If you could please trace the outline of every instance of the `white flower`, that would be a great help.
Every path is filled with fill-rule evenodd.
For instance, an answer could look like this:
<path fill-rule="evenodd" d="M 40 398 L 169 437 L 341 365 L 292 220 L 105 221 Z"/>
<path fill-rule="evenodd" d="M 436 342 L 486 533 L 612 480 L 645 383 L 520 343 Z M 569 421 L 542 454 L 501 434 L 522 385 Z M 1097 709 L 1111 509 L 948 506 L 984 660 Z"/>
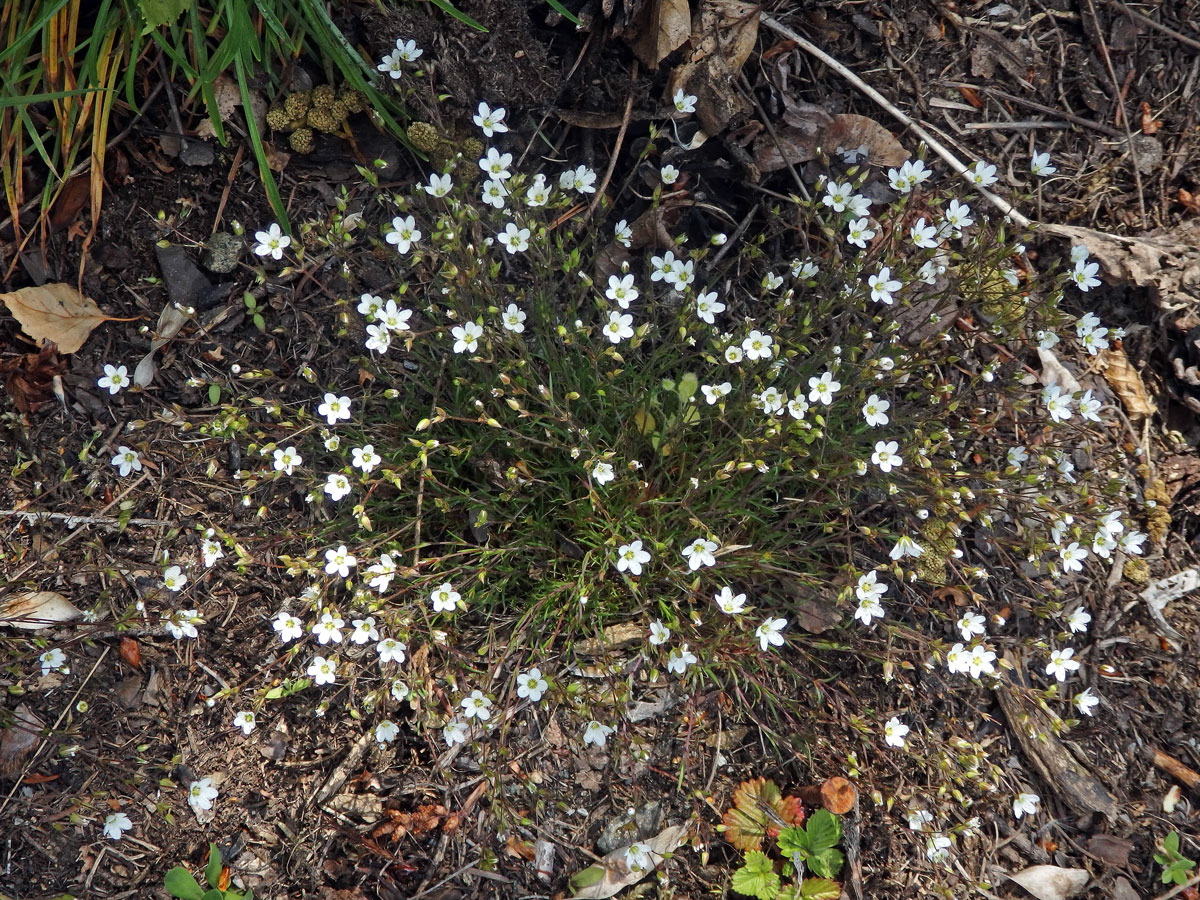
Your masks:
<path fill-rule="evenodd" d="M 120 445 L 111 460 L 111 465 L 117 468 L 120 476 L 125 477 L 129 475 L 131 471 L 142 471 L 142 463 L 136 451 L 124 445 Z"/>
<path fill-rule="evenodd" d="M 773 346 L 773 337 L 762 333 L 757 330 L 752 330 L 748 336 L 742 341 L 741 348 L 749 360 L 771 359 L 774 353 Z"/>
<path fill-rule="evenodd" d="M 969 670 L 971 659 L 971 651 L 966 650 L 962 643 L 955 643 L 947 653 L 945 661 L 948 671 L 953 674 L 964 674 Z"/>
<path fill-rule="evenodd" d="M 1085 259 L 1076 263 L 1070 277 L 1076 284 L 1080 291 L 1086 292 L 1102 283 L 1095 277 L 1099 270 L 1099 263 L 1089 262 Z"/>
<path fill-rule="evenodd" d="M 423 54 L 423 50 L 418 47 L 414 40 L 405 40 L 401 38 L 396 40 L 396 52 L 400 58 L 407 62 L 413 62 Z"/>
<path fill-rule="evenodd" d="M 317 408 L 318 415 L 324 416 L 330 426 L 334 425 L 338 420 L 351 418 L 351 399 L 347 396 L 338 396 L 333 393 L 324 393 L 323 401 Z"/>
<path fill-rule="evenodd" d="M 730 587 L 725 586 L 714 597 L 715 601 L 722 612 L 728 615 L 737 615 L 743 613 L 745 609 L 746 593 L 740 593 L 735 595 Z"/>
<path fill-rule="evenodd" d="M 668 671 L 683 676 L 686 672 L 688 666 L 695 664 L 698 660 L 696 656 L 688 649 L 686 642 L 681 648 L 673 648 L 670 652 L 667 665 Z"/>
<path fill-rule="evenodd" d="M 781 287 L 784 281 L 782 277 L 772 272 L 769 272 L 764 275 L 761 283 L 764 289 L 768 291 L 774 291 Z"/>
<path fill-rule="evenodd" d="M 132 828 L 132 823 L 128 816 L 122 812 L 115 812 L 110 814 L 105 818 L 102 832 L 105 837 L 114 840 L 120 840 L 124 832 Z"/>
<path fill-rule="evenodd" d="M 335 502 L 339 501 L 344 497 L 350 493 L 352 489 L 349 481 L 346 476 L 340 473 L 331 473 L 327 478 L 323 488 L 324 492 Z"/>
<path fill-rule="evenodd" d="M 1040 798 L 1038 794 L 1027 792 L 1022 792 L 1013 800 L 1013 810 L 1014 816 L 1018 819 L 1026 815 L 1032 815 L 1036 813 L 1040 802 Z"/>
<path fill-rule="evenodd" d="M 306 673 L 312 678 L 317 686 L 332 684 L 336 681 L 336 661 L 320 656 L 315 656 Z"/>
<path fill-rule="evenodd" d="M 368 336 L 364 343 L 364 347 L 370 351 L 381 353 L 386 353 L 390 347 L 392 336 L 392 332 L 386 326 L 378 324 L 370 324 L 365 328 Z"/>
<path fill-rule="evenodd" d="M 1086 632 L 1091 621 L 1092 617 L 1088 611 L 1081 606 L 1073 610 L 1065 619 L 1066 624 L 1072 633 L 1082 633 Z"/>
<path fill-rule="evenodd" d="M 185 586 L 187 579 L 180 566 L 169 566 L 164 572 L 162 582 L 164 587 L 173 592 L 178 592 Z"/>
<path fill-rule="evenodd" d="M 632 231 L 627 221 L 622 219 L 614 226 L 614 239 L 627 248 L 631 246 L 632 236 Z"/>
<path fill-rule="evenodd" d="M 905 746 L 905 739 L 910 731 L 909 727 L 903 723 L 896 717 L 893 717 L 884 725 L 884 730 L 885 742 L 890 746 L 901 748 Z"/>
<path fill-rule="evenodd" d="M 1009 465 L 1015 468 L 1020 468 L 1023 463 L 1029 460 L 1029 455 L 1027 449 L 1023 446 L 1016 446 L 1011 448 L 1007 452 L 1007 461 Z"/>
<path fill-rule="evenodd" d="M 198 632 L 195 624 L 199 621 L 198 609 L 172 611 L 163 619 L 163 624 L 175 640 L 182 640 L 186 638 L 194 639 L 198 637 Z"/>
<path fill-rule="evenodd" d="M 795 396 L 788 400 L 787 405 L 787 411 L 795 420 L 802 420 L 805 416 L 809 408 L 809 404 L 803 397 L 802 392 L 798 390 Z"/>
<path fill-rule="evenodd" d="M 878 602 L 887 591 L 888 585 L 878 582 L 878 574 L 875 569 L 859 577 L 856 585 L 855 592 L 858 599 L 862 601 L 871 601 Z M 882 617 L 882 609 L 877 615 Z M 868 620 L 863 624 L 870 624 Z"/>
<path fill-rule="evenodd" d="M 946 271 L 945 266 L 933 260 L 927 260 L 918 271 L 918 280 L 926 284 L 932 285 L 936 283 L 938 277 Z"/>
<path fill-rule="evenodd" d="M 724 303 L 719 300 L 716 291 L 710 291 L 699 294 L 696 299 L 696 315 L 708 324 L 715 324 L 715 314 L 725 311 L 726 307 Z"/>
<path fill-rule="evenodd" d="M 890 473 L 892 469 L 903 465 L 903 459 L 897 454 L 898 448 L 898 441 L 878 441 L 871 457 L 871 462 L 879 467 L 882 472 Z"/>
<path fill-rule="evenodd" d="M 702 566 L 716 566 L 716 559 L 714 553 L 720 546 L 714 541 L 698 537 L 682 549 L 682 554 L 687 561 L 691 571 L 696 571 Z"/>
<path fill-rule="evenodd" d="M 340 643 L 342 639 L 341 629 L 345 624 L 343 619 L 330 612 L 324 612 L 321 617 L 311 628 L 311 632 L 322 646 L 329 643 Z"/>
<path fill-rule="evenodd" d="M 641 575 L 643 566 L 651 560 L 651 554 L 642 548 L 642 540 L 635 540 L 630 543 L 621 546 L 618 551 L 618 558 L 615 566 L 620 573 L 628 571 L 630 575 L 637 576 Z"/>
<path fill-rule="evenodd" d="M 39 656 L 42 676 L 46 676 L 52 671 L 56 671 L 62 668 L 68 659 L 64 651 L 58 648 L 54 648 L 43 653 Z"/>
<path fill-rule="evenodd" d="M 336 574 L 343 578 L 349 577 L 349 570 L 357 565 L 357 559 L 348 552 L 346 545 L 342 544 L 336 548 L 332 548 L 325 551 L 326 564 L 325 569 L 326 574 L 331 575 Z"/>
<path fill-rule="evenodd" d="M 483 334 L 483 327 L 472 321 L 467 321 L 461 326 L 455 326 L 451 329 L 451 333 L 455 340 L 453 347 L 453 353 L 476 352 L 478 345 L 478 340 Z"/>
<path fill-rule="evenodd" d="M 219 796 L 219 791 L 211 782 L 211 778 L 206 777 L 197 781 L 193 781 L 188 788 L 188 803 L 195 812 L 212 809 L 213 801 Z"/>
<path fill-rule="evenodd" d="M 583 734 L 583 741 L 585 745 L 592 744 L 598 747 L 602 747 L 606 746 L 607 738 L 616 730 L 610 726 L 602 724 L 595 720 L 591 720 L 585 727 Z"/>
<path fill-rule="evenodd" d="M 531 231 L 527 228 L 519 228 L 514 222 L 508 222 L 504 231 L 497 234 L 497 241 L 502 244 L 510 255 L 528 250 Z"/>
<path fill-rule="evenodd" d="M 481 187 L 481 199 L 485 202 L 497 209 L 504 209 L 508 195 L 508 191 L 501 179 L 486 179 Z"/>
<path fill-rule="evenodd" d="M 876 233 L 869 226 L 869 220 L 865 217 L 852 220 L 847 227 L 847 239 L 849 243 L 859 247 L 865 249 L 867 242 L 874 238 Z"/>
<path fill-rule="evenodd" d="M 549 685 L 547 681 L 543 676 L 539 668 L 535 667 L 526 672 L 519 673 L 516 680 L 518 685 L 517 690 L 518 697 L 530 700 L 535 703 L 541 700 Z"/>
<path fill-rule="evenodd" d="M 1054 173 L 1057 171 L 1056 167 L 1050 164 L 1050 156 L 1048 152 L 1043 152 L 1033 151 L 1030 164 L 1030 170 L 1033 175 L 1040 176 L 1046 176 Z"/>
<path fill-rule="evenodd" d="M 969 673 L 972 678 L 979 678 L 981 674 L 994 674 L 994 662 L 996 658 L 996 653 L 982 644 L 978 644 L 972 647 L 967 662 Z"/>
<path fill-rule="evenodd" d="M 926 810 L 914 809 L 908 811 L 906 818 L 908 826 L 911 830 L 920 832 L 934 821 L 932 814 Z"/>
<path fill-rule="evenodd" d="M 660 172 L 660 176 L 663 183 L 667 185 L 672 185 L 678 180 L 680 173 L 679 169 L 673 165 L 668 164 L 661 167 Z"/>
<path fill-rule="evenodd" d="M 374 617 L 369 616 L 364 619 L 354 619 L 352 623 L 353 628 L 350 639 L 355 645 L 362 645 L 370 642 L 379 640 L 379 634 Z"/>
<path fill-rule="evenodd" d="M 995 184 L 998 180 L 996 176 L 996 166 L 980 161 L 975 163 L 971 169 L 967 170 L 964 174 L 967 179 L 978 186 L 985 187 Z"/>
<path fill-rule="evenodd" d="M 544 174 L 538 173 L 533 180 L 526 193 L 526 202 L 529 207 L 534 208 L 543 206 L 550 201 L 550 188 L 546 183 Z"/>
<path fill-rule="evenodd" d="M 873 595 L 861 596 L 854 615 L 864 626 L 871 627 L 874 618 L 883 618 L 886 613 L 877 596 Z"/>
<path fill-rule="evenodd" d="M 1142 546 L 1149 536 L 1137 531 L 1132 531 L 1121 538 L 1119 543 L 1122 551 L 1130 555 L 1137 556 L 1143 554 Z"/>
<path fill-rule="evenodd" d="M 1100 703 L 1100 697 L 1093 693 L 1090 687 L 1074 695 L 1073 701 L 1076 707 L 1081 714 L 1089 716 L 1093 716 L 1093 709 Z"/>
<path fill-rule="evenodd" d="M 673 97 L 672 101 L 677 111 L 684 113 L 694 113 L 696 108 L 697 97 L 692 95 L 686 94 L 682 88 L 678 88 Z"/>
<path fill-rule="evenodd" d="M 394 300 L 389 299 L 378 315 L 380 324 L 390 332 L 398 332 L 410 330 L 408 321 L 412 314 L 411 310 L 398 307 Z"/>
<path fill-rule="evenodd" d="M 1076 542 L 1072 542 L 1069 546 L 1059 549 L 1060 557 L 1064 571 L 1069 572 L 1077 572 L 1082 571 L 1083 565 L 1083 561 L 1088 557 L 1088 550 L 1082 547 Z"/>
<path fill-rule="evenodd" d="M 444 197 L 449 194 L 453 186 L 449 173 L 443 174 L 430 173 L 429 183 L 421 188 L 429 195 L 436 198 Z"/>
<path fill-rule="evenodd" d="M 461 600 L 461 596 L 450 583 L 446 581 L 431 592 L 430 597 L 434 612 L 454 612 Z"/>
<path fill-rule="evenodd" d="M 932 172 L 926 168 L 921 159 L 906 161 L 899 170 L 889 169 L 888 173 L 890 185 L 892 189 L 904 194 L 908 193 L 931 176 Z"/>
<path fill-rule="evenodd" d="M 287 448 L 275 450 L 273 455 L 274 459 L 274 470 L 283 472 L 287 475 L 292 475 L 296 467 L 302 465 L 303 459 L 293 446 L 288 446 Z"/>
<path fill-rule="evenodd" d="M 129 384 L 127 368 L 123 365 L 115 367 L 109 363 L 103 366 L 104 375 L 97 380 L 97 386 L 110 392 L 110 395 L 115 395 Z"/>
<path fill-rule="evenodd" d="M 460 704 L 464 711 L 465 717 L 469 719 L 474 718 L 485 721 L 491 717 L 491 709 L 494 703 L 478 689 L 473 691 L 470 695 L 462 700 Z"/>
<path fill-rule="evenodd" d="M 384 301 L 382 297 L 368 293 L 363 293 L 360 297 L 360 301 L 357 307 L 357 311 L 366 318 L 374 317 L 384 305 Z"/>
<path fill-rule="evenodd" d="M 283 252 L 291 243 L 291 238 L 283 234 L 278 223 L 272 223 L 266 231 L 260 231 L 255 233 L 256 245 L 253 251 L 260 256 L 269 256 L 276 260 L 282 259 Z"/>
<path fill-rule="evenodd" d="M 385 719 L 376 726 L 374 734 L 377 742 L 381 744 L 390 743 L 394 741 L 399 733 L 399 729 L 398 725 L 389 719 Z"/>
<path fill-rule="evenodd" d="M 948 233 L 955 236 L 961 233 L 962 229 L 968 227 L 974 223 L 969 206 L 961 203 L 956 199 L 952 199 L 944 215 L 944 230 Z"/>
<path fill-rule="evenodd" d="M 378 71 L 388 74 L 393 80 L 397 80 L 401 78 L 404 72 L 403 64 L 404 60 L 398 51 L 383 55 L 381 62 L 376 67 Z"/>
<path fill-rule="evenodd" d="M 628 309 L 631 302 L 638 298 L 639 292 L 634 283 L 634 275 L 629 273 L 622 276 L 610 275 L 605 296 L 609 299 L 615 301 L 623 309 Z"/>
<path fill-rule="evenodd" d="M 1056 423 L 1060 423 L 1071 418 L 1072 414 L 1070 407 L 1071 395 L 1064 393 L 1058 384 L 1051 384 L 1042 390 L 1042 400 L 1052 421 Z"/>
<path fill-rule="evenodd" d="M 382 462 L 381 457 L 375 453 L 372 444 L 366 444 L 362 448 L 352 448 L 352 466 L 356 468 L 361 469 L 364 474 L 368 474 Z"/>
<path fill-rule="evenodd" d="M 490 138 L 496 133 L 505 133 L 509 131 L 508 127 L 503 121 L 507 111 L 502 107 L 493 110 L 487 103 L 481 101 L 478 106 L 478 112 L 473 118 L 474 124 L 482 130 L 485 137 Z"/>
<path fill-rule="evenodd" d="M 403 642 L 395 640 L 394 638 L 384 638 L 376 644 L 375 650 L 381 664 L 392 662 L 399 664 L 403 663 L 406 657 L 406 646 Z"/>
<path fill-rule="evenodd" d="M 729 394 L 732 390 L 732 386 L 730 382 L 726 381 L 718 385 L 702 385 L 701 390 L 706 400 L 709 405 L 714 405 L 723 397 Z"/>
<path fill-rule="evenodd" d="M 291 614 L 281 610 L 277 613 L 272 625 L 273 629 L 277 631 L 283 644 L 302 637 L 303 632 L 303 622 Z"/>
<path fill-rule="evenodd" d="M 878 274 L 873 275 L 868 278 L 868 284 L 871 290 L 871 301 L 880 302 L 890 306 L 894 302 L 893 294 L 904 286 L 901 281 L 891 279 L 890 267 L 885 266 L 880 269 Z"/>
<path fill-rule="evenodd" d="M 1047 675 L 1055 677 L 1058 682 L 1064 682 L 1070 673 L 1080 668 L 1080 662 L 1072 658 L 1074 653 L 1073 647 L 1052 651 L 1050 660 L 1045 669 Z"/>
<path fill-rule="evenodd" d="M 868 398 L 862 409 L 862 413 L 867 424 L 872 427 L 882 426 L 888 424 L 890 419 L 886 411 L 890 409 L 890 401 L 881 398 L 873 393 Z"/>
<path fill-rule="evenodd" d="M 948 861 L 950 854 L 949 849 L 952 845 L 952 839 L 948 836 L 941 834 L 934 834 L 928 839 L 926 852 L 927 858 L 930 862 L 936 863 L 940 863 Z"/>
<path fill-rule="evenodd" d="M 522 333 L 525 329 L 524 322 L 527 318 L 526 313 L 519 308 L 515 303 L 510 303 L 506 309 L 501 313 L 501 323 L 503 328 L 514 333 Z"/>
<path fill-rule="evenodd" d="M 632 872 L 643 872 L 652 867 L 651 849 L 648 845 L 640 843 L 633 843 L 625 851 L 624 858 L 627 868 Z"/>
<path fill-rule="evenodd" d="M 819 377 L 810 377 L 808 383 L 810 390 L 807 398 L 812 402 L 819 402 L 827 406 L 832 404 L 834 394 L 842 388 L 841 383 L 835 380 L 832 371 L 826 371 Z"/>
<path fill-rule="evenodd" d="M 965 641 L 970 641 L 976 635 L 982 636 L 986 633 L 985 617 L 972 611 L 968 611 L 957 621 L 957 626 Z"/>
<path fill-rule="evenodd" d="M 1079 401 L 1079 410 L 1082 417 L 1086 420 L 1097 422 L 1102 422 L 1098 413 L 1102 406 L 1102 402 L 1098 399 L 1093 397 L 1090 388 L 1082 396 Z"/>
<path fill-rule="evenodd" d="M 889 555 L 893 561 L 897 561 L 902 558 L 907 556 L 918 557 L 924 554 L 924 549 L 914 540 L 905 534 L 899 538 L 893 548 Z"/>
<path fill-rule="evenodd" d="M 775 618 L 769 617 L 755 629 L 755 637 L 759 639 L 761 649 L 765 651 L 771 646 L 782 646 L 784 642 L 782 632 L 787 624 L 786 618 Z"/>
<path fill-rule="evenodd" d="M 742 348 L 736 345 L 729 345 L 724 352 L 725 361 L 731 364 L 736 364 L 742 361 L 744 354 Z"/>
<path fill-rule="evenodd" d="M 201 553 L 203 565 L 207 568 L 211 568 L 220 559 L 224 557 L 222 546 L 218 541 L 206 535 L 201 544 Z M 213 531 L 209 529 L 210 535 Z"/>
<path fill-rule="evenodd" d="M 616 311 L 610 311 L 608 321 L 603 328 L 603 333 L 614 345 L 620 343 L 621 340 L 633 337 L 634 333 L 632 326 L 633 317 L 629 314 L 623 314 Z"/>
<path fill-rule="evenodd" d="M 826 186 L 826 192 L 822 199 L 822 203 L 836 212 L 844 212 L 851 196 L 854 192 L 853 183 L 839 183 L 831 180 Z"/>
<path fill-rule="evenodd" d="M 560 185 L 564 190 L 573 189 L 579 193 L 591 194 L 595 192 L 596 173 L 586 166 L 580 165 L 573 170 L 569 170 L 560 177 Z M 568 182 L 564 185 L 564 179 Z"/>
<path fill-rule="evenodd" d="M 910 237 L 915 246 L 922 249 L 932 249 L 938 247 L 937 234 L 937 228 L 931 224 L 927 225 L 925 217 L 921 217 L 914 224 L 910 230 Z"/>
<path fill-rule="evenodd" d="M 468 735 L 468 731 L 469 727 L 467 723 L 460 720 L 454 720 L 445 725 L 442 730 L 443 738 L 449 748 L 459 744 L 465 743 Z"/>
<path fill-rule="evenodd" d="M 791 275 L 795 278 L 805 280 L 814 278 L 819 272 L 819 268 L 815 262 L 810 259 L 794 261 L 791 270 Z"/>
<path fill-rule="evenodd" d="M 236 713 L 233 719 L 233 726 L 242 730 L 244 735 L 249 735 L 256 729 L 256 717 L 254 712 L 250 710 L 243 710 Z"/>
<path fill-rule="evenodd" d="M 650 632 L 648 640 L 651 645 L 657 646 L 662 644 L 669 640 L 671 632 L 660 620 L 654 620 L 650 626 Z"/>
<path fill-rule="evenodd" d="M 596 463 L 591 472 L 591 476 L 598 485 L 604 485 L 615 479 L 615 472 L 613 467 L 609 462 L 602 461 Z"/>
<path fill-rule="evenodd" d="M 392 219 L 392 230 L 387 233 L 386 238 L 387 242 L 396 246 L 397 250 L 400 254 L 406 254 L 410 252 L 412 245 L 422 238 L 422 233 L 416 226 L 415 218 L 410 215 L 405 217 L 397 216 Z"/>

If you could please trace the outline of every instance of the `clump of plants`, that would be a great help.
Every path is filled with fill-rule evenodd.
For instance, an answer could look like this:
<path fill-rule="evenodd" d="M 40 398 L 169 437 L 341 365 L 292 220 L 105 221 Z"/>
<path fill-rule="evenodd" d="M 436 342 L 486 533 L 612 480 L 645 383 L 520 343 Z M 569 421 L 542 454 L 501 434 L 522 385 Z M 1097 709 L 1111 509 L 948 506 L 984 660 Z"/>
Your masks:
<path fill-rule="evenodd" d="M 189 870 L 183 867 L 175 867 L 168 871 L 165 878 L 164 885 L 168 893 L 179 900 L 253 900 L 253 891 L 239 891 L 230 888 L 230 868 L 223 865 L 222 854 L 215 843 L 209 843 L 209 856 L 204 873 L 207 888 L 201 886 Z"/>
<path fill-rule="evenodd" d="M 287 94 L 281 102 L 271 108 L 266 115 L 266 120 L 272 130 L 289 134 L 289 146 L 298 153 L 312 152 L 314 132 L 333 134 L 340 132 L 350 114 L 362 112 L 367 108 L 366 97 L 362 92 L 345 83 L 339 90 L 327 84 L 318 86 L 309 91 L 298 91 Z"/>

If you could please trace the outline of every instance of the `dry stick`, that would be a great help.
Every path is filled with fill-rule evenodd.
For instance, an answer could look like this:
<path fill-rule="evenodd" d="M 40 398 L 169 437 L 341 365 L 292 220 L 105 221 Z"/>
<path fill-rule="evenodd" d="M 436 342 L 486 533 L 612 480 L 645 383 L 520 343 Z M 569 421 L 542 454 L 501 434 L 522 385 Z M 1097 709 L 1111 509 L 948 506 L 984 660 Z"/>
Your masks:
<path fill-rule="evenodd" d="M 803 50 L 823 62 L 884 109 L 913 132 L 957 174 L 964 175 L 968 168 L 925 129 L 874 89 L 865 83 L 859 76 L 796 32 L 766 14 L 760 19 L 763 25 L 794 42 Z M 1028 228 L 1033 224 L 1030 219 L 1021 213 L 1007 201 L 976 184 L 975 190 L 1019 227 Z"/>
<path fill-rule="evenodd" d="M 1108 48 L 1099 27 L 1099 22 L 1092 0 L 1087 0 L 1089 11 L 1097 24 L 1096 33 L 1100 41 L 1100 49 L 1107 70 L 1116 93 L 1115 100 L 1123 125 L 1129 153 L 1132 159 L 1135 182 L 1137 189 L 1142 226 L 1147 227 L 1147 216 L 1144 198 L 1144 191 L 1140 170 L 1140 163 L 1134 143 L 1124 102 L 1125 96 L 1112 65 Z"/>
<path fill-rule="evenodd" d="M 1148 26 L 1172 37 L 1184 44 L 1200 51 L 1200 40 L 1193 39 L 1154 20 L 1140 13 L 1130 9 L 1123 3 L 1113 0 L 1106 0 L 1108 5 L 1123 12 L 1134 21 Z"/>
<path fill-rule="evenodd" d="M 619 155 L 631 118 L 635 89 L 631 87 L 628 96 L 620 127 L 610 157 L 607 169 L 586 214 L 589 219 L 594 215 L 604 196 L 613 176 Z M 632 79 L 636 81 L 638 70 L 638 64 L 636 60 L 633 65 Z"/>
<path fill-rule="evenodd" d="M 1183 884 L 1172 889 L 1154 899 L 1155 900 L 1170 900 L 1175 897 L 1200 883 L 1200 875 L 1196 875 Z"/>
<path fill-rule="evenodd" d="M 992 97 L 1005 100 L 1045 114 L 1056 116 L 1084 127 L 1092 129 L 1115 138 L 1123 137 L 1121 132 L 1113 128 L 1067 111 L 1061 110 L 991 87 L 983 87 L 982 91 Z M 959 83 L 953 83 L 969 87 L 970 85 Z"/>
<path fill-rule="evenodd" d="M 178 523 L 163 520 L 139 518 L 131 519 L 124 522 L 119 518 L 102 516 L 84 516 L 54 512 L 5 509 L 0 511 L 0 518 L 16 517 L 30 524 L 48 520 L 61 521 L 69 528 L 74 528 L 80 525 L 98 525 L 106 527 L 118 527 L 123 525 L 146 526 L 170 526 Z"/>

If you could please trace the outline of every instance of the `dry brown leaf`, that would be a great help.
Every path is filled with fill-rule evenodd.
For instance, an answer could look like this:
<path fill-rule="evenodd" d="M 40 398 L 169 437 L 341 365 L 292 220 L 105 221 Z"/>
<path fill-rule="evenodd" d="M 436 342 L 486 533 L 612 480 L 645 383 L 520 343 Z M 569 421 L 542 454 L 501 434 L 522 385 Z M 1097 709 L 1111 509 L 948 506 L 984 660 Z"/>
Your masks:
<path fill-rule="evenodd" d="M 830 117 L 822 108 L 808 104 L 792 104 L 783 117 L 788 126 L 776 129 L 779 143 L 768 133 L 759 135 L 754 144 L 755 164 L 766 174 L 792 165 L 816 159 L 818 148 L 830 154 L 838 151 L 866 149 L 865 163 L 876 166 L 899 166 L 911 155 L 887 129 L 872 119 L 861 115 L 845 114 Z"/>
<path fill-rule="evenodd" d="M 637 22 L 625 39 L 639 60 L 650 69 L 655 69 L 662 60 L 688 40 L 691 35 L 691 14 L 687 0 L 655 0 L 644 6 Z"/>
<path fill-rule="evenodd" d="M 38 744 L 40 730 L 46 726 L 26 704 L 22 703 L 16 707 L 12 721 L 0 733 L 0 776 L 10 776 L 19 771 Z"/>
<path fill-rule="evenodd" d="M 738 0 L 704 0 L 694 21 L 691 42 L 694 48 L 688 60 L 673 71 L 668 82 L 668 95 L 673 96 L 678 89 L 697 97 L 696 115 L 704 131 L 710 135 L 721 132 L 732 119 L 745 117 L 751 106 L 736 86 L 738 74 L 756 44 L 761 7 Z"/>
<path fill-rule="evenodd" d="M 60 353 L 70 354 L 79 350 L 90 334 L 100 323 L 115 319 L 105 315 L 96 304 L 73 287 L 64 283 L 52 283 L 41 286 L 24 288 L 8 293 L 0 293 L 0 298 L 20 324 L 26 334 L 40 343 L 49 339 L 56 344 Z"/>
<path fill-rule="evenodd" d="M 1132 420 L 1139 420 L 1151 416 L 1157 411 L 1154 403 L 1150 398 L 1138 373 L 1131 365 L 1123 348 L 1115 347 L 1103 351 L 1101 355 L 1105 378 L 1124 405 L 1129 416 Z"/>
<path fill-rule="evenodd" d="M 640 881 L 652 872 L 666 855 L 677 849 L 687 837 L 689 825 L 685 824 L 668 828 L 646 841 L 640 842 L 650 851 L 652 865 L 643 870 L 631 871 L 625 859 L 627 847 L 618 848 L 604 857 L 600 864 L 594 865 L 578 873 L 571 878 L 570 884 L 575 891 L 572 900 L 605 900 L 623 889 Z"/>
<path fill-rule="evenodd" d="M 829 152 L 835 152 L 839 149 L 852 150 L 867 147 L 866 163 L 876 166 L 899 166 L 909 158 L 910 154 L 885 127 L 869 117 L 851 114 L 833 116 L 833 121 L 823 134 L 824 147 Z"/>
<path fill-rule="evenodd" d="M 63 374 L 65 365 L 53 341 L 46 341 L 38 353 L 27 354 L 0 361 L 0 377 L 7 392 L 20 412 L 25 413 L 34 412 L 50 399 L 55 390 L 55 379 Z"/>
<path fill-rule="evenodd" d="M 7 625 L 24 630 L 41 630 L 59 623 L 73 620 L 81 616 L 82 612 L 60 593 L 49 591 L 36 591 L 11 595 L 0 600 L 0 625 Z"/>

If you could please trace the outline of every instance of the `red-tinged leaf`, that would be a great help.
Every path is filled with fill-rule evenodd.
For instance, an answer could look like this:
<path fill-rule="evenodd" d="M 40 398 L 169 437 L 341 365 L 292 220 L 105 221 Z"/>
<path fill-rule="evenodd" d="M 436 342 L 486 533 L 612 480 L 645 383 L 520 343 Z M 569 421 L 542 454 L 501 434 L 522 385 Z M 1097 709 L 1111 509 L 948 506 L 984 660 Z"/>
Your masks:
<path fill-rule="evenodd" d="M 979 96 L 972 88 L 964 86 L 959 87 L 960 92 L 966 101 L 974 107 L 978 109 L 983 107 L 983 103 Z"/>
<path fill-rule="evenodd" d="M 26 776 L 22 779 L 22 783 L 28 785 L 36 785 L 55 781 L 61 776 L 58 774 L 31 774 Z"/>
<path fill-rule="evenodd" d="M 122 637 L 120 644 L 119 651 L 121 658 L 133 668 L 140 668 L 141 662 L 140 646 L 137 641 L 129 637 Z"/>

